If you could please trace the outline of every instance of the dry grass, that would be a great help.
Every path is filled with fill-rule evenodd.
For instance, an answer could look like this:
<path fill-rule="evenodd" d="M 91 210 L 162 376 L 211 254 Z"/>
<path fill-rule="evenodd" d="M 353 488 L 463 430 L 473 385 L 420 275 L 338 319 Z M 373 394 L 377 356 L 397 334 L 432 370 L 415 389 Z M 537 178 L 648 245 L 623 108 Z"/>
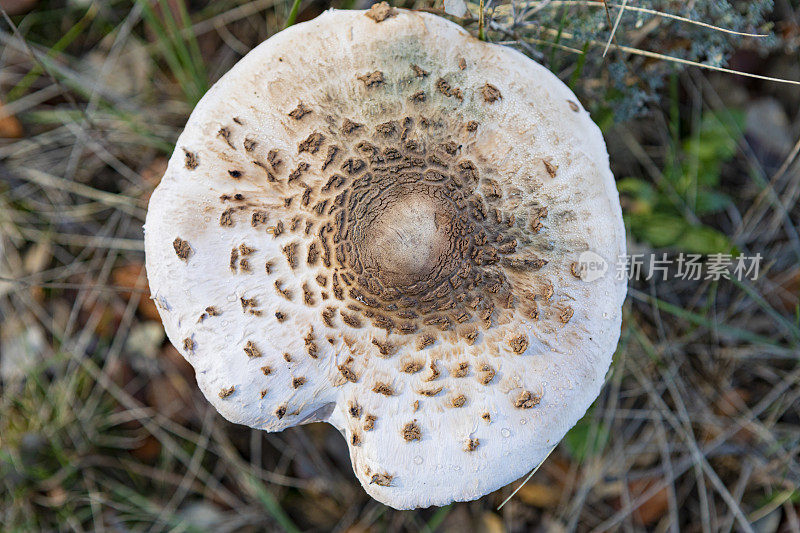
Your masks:
<path fill-rule="evenodd" d="M 0 523 L 10 530 L 187 531 L 317 530 L 322 531 L 482 530 L 486 531 L 575 530 L 800 531 L 800 333 L 799 140 L 793 149 L 765 157 L 762 147 L 743 135 L 731 109 L 764 94 L 775 94 L 796 114 L 799 98 L 761 81 L 748 82 L 692 69 L 674 77 L 676 98 L 651 107 L 648 117 L 616 125 L 605 123 L 615 174 L 660 183 L 678 145 L 707 112 L 717 113 L 734 144 L 735 156 L 724 164 L 719 191 L 733 199 L 724 210 L 706 218 L 683 205 L 685 216 L 717 228 L 742 252 L 765 256 L 761 277 L 755 282 L 634 281 L 625 308 L 623 334 L 607 385 L 592 410 L 512 500 L 495 510 L 517 483 L 475 502 L 413 512 L 395 512 L 366 497 L 352 474 L 344 440 L 330 426 L 316 424 L 271 435 L 226 423 L 200 395 L 190 368 L 165 340 L 146 287 L 141 230 L 149 194 L 157 183 L 175 138 L 198 96 L 250 48 L 282 27 L 291 5 L 273 0 L 204 2 L 187 12 L 181 2 L 119 2 L 40 2 L 35 12 L 0 26 L 0 114 L 20 118 L 25 128 L 20 137 L 0 139 L 0 367 Z M 562 27 L 538 28 L 534 36 L 498 17 L 487 21 L 490 38 L 508 38 L 549 63 L 566 80 L 581 72 L 572 52 L 586 45 L 568 41 Z M 785 54 L 796 54 L 798 9 L 787 2 L 779 6 L 787 17 Z M 327 5 L 302 2 L 299 20 L 312 17 Z M 588 94 L 608 79 L 579 79 Z M 793 115 L 788 131 L 800 137 L 800 117 Z M 609 38 L 607 28 L 597 34 L 598 55 Z M 615 40 L 627 44 L 623 17 Z M 732 87 L 747 98 L 736 103 Z M 540 1 L 527 8 L 553 8 Z"/>

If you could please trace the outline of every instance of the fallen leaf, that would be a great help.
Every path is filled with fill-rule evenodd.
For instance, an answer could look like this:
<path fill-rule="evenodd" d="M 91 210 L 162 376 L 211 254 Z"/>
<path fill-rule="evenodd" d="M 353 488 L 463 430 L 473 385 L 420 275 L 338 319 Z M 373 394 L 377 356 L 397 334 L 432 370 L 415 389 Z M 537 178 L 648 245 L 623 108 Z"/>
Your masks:
<path fill-rule="evenodd" d="M 156 461 L 160 454 L 162 446 L 160 442 L 152 435 L 147 435 L 140 443 L 138 446 L 130 450 L 131 455 L 140 461 L 147 463 L 152 463 Z"/>
<path fill-rule="evenodd" d="M 517 497 L 526 504 L 536 507 L 543 508 L 551 508 L 557 505 L 561 497 L 561 492 L 553 485 L 528 482 L 517 492 Z"/>
<path fill-rule="evenodd" d="M 504 533 L 506 530 L 500 516 L 495 513 L 486 510 L 481 516 L 478 525 L 478 531 L 481 533 Z"/>
<path fill-rule="evenodd" d="M 774 276 L 770 276 L 769 283 L 774 284 L 774 289 L 770 291 L 767 296 L 772 304 L 785 314 L 793 315 L 796 311 L 797 307 L 800 303 L 800 267 L 796 266 L 793 268 Z"/>
<path fill-rule="evenodd" d="M 152 161 L 143 169 L 140 172 L 145 188 L 141 195 L 141 199 L 148 202 L 152 193 L 161 180 L 166 171 L 168 160 L 164 157 L 157 157 Z"/>
<path fill-rule="evenodd" d="M 129 289 L 138 293 L 140 298 L 138 305 L 138 311 L 141 316 L 146 319 L 161 322 L 160 316 L 154 303 L 149 296 L 149 292 L 145 281 L 140 281 L 140 277 L 144 275 L 144 263 L 131 263 L 115 268 L 112 272 L 112 279 L 115 285 L 121 288 Z M 122 291 L 120 294 L 126 298 L 130 298 L 134 292 Z"/>
<path fill-rule="evenodd" d="M 0 6 L 11 16 L 23 14 L 31 10 L 36 4 L 38 0 L 0 0 Z"/>
<path fill-rule="evenodd" d="M 640 523 L 646 526 L 654 524 L 664 516 L 668 509 L 668 494 L 667 487 L 665 486 L 656 492 L 648 499 L 643 502 L 634 510 L 633 515 Z M 629 485 L 629 490 L 631 495 L 631 499 L 636 499 L 641 495 L 650 490 L 653 486 L 662 481 L 660 478 L 651 478 L 632 481 Z"/>
<path fill-rule="evenodd" d="M 149 379 L 147 391 L 147 403 L 162 415 L 180 424 L 187 422 L 195 413 L 192 407 L 191 396 L 187 383 L 179 373 L 172 373 L 164 376 L 154 376 Z"/>
<path fill-rule="evenodd" d="M 22 125 L 18 119 L 13 115 L 7 113 L 2 101 L 0 101 L 0 138 L 21 138 L 23 135 L 23 130 Z"/>

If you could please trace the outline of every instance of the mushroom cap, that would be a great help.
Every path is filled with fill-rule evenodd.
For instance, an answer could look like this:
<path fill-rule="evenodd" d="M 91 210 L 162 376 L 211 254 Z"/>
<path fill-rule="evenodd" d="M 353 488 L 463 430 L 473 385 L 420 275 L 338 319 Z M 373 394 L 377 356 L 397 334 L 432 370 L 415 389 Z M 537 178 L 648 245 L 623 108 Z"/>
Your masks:
<path fill-rule="evenodd" d="M 290 27 L 255 48 L 213 86 L 192 112 L 161 182 L 151 197 L 145 228 L 146 264 L 151 290 L 170 340 L 194 367 L 200 389 L 220 413 L 230 421 L 273 432 L 312 421 L 329 421 L 346 437 L 355 474 L 371 497 L 402 510 L 475 499 L 524 475 L 542 461 L 598 395 L 618 341 L 626 282 L 609 269 L 604 275 L 587 275 L 585 257 L 611 266 L 625 251 L 625 236 L 619 201 L 602 135 L 571 91 L 551 72 L 515 50 L 477 40 L 459 26 L 434 15 L 390 8 L 383 3 L 367 11 L 328 11 L 311 21 Z"/>

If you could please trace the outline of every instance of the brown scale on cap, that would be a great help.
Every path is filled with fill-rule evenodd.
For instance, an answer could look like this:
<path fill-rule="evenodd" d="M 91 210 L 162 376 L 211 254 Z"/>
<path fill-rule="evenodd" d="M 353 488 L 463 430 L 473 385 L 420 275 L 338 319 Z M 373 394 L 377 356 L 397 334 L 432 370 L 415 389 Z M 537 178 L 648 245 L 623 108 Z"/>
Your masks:
<path fill-rule="evenodd" d="M 226 227 L 230 227 L 234 225 L 233 214 L 236 210 L 235 208 L 227 208 L 221 213 L 220 218 L 220 226 Z"/>
<path fill-rule="evenodd" d="M 330 306 L 325 308 L 322 312 L 322 318 L 325 325 L 332 328 L 334 327 L 333 319 L 334 319 L 337 309 Z"/>
<path fill-rule="evenodd" d="M 249 314 L 256 316 L 261 316 L 262 312 L 258 307 L 258 301 L 254 298 L 240 298 L 241 303 L 243 312 Z"/>
<path fill-rule="evenodd" d="M 315 359 L 318 358 L 318 348 L 314 338 L 314 332 L 312 326 L 303 340 L 305 344 L 306 350 L 309 356 Z"/>
<path fill-rule="evenodd" d="M 390 396 L 394 395 L 394 390 L 390 385 L 383 382 L 376 382 L 371 390 L 376 393 L 386 396 Z"/>
<path fill-rule="evenodd" d="M 373 19 L 377 24 L 396 14 L 396 11 L 386 2 L 384 1 L 379 3 L 373 4 L 369 10 L 364 14 L 369 18 Z"/>
<path fill-rule="evenodd" d="M 279 236 L 284 232 L 284 225 L 283 221 L 278 221 L 275 226 L 267 229 L 267 231 L 277 238 Z"/>
<path fill-rule="evenodd" d="M 496 370 L 487 364 L 482 364 L 479 370 L 484 374 L 480 377 L 480 381 L 483 385 L 487 385 L 492 382 L 496 374 Z"/>
<path fill-rule="evenodd" d="M 298 153 L 307 152 L 314 154 L 319 150 L 321 146 L 325 139 L 324 135 L 318 132 L 316 132 L 311 134 L 303 141 L 298 145 Z"/>
<path fill-rule="evenodd" d="M 248 340 L 243 349 L 247 356 L 251 358 L 261 357 L 262 355 L 260 351 L 256 346 L 254 342 L 250 340 Z"/>
<path fill-rule="evenodd" d="M 272 169 L 276 171 L 278 170 L 282 163 L 282 160 L 280 159 L 278 151 L 274 149 L 268 150 L 267 160 Z"/>
<path fill-rule="evenodd" d="M 454 407 L 458 408 L 462 407 L 466 404 L 467 400 L 466 396 L 462 394 L 456 396 L 451 399 L 451 405 Z"/>
<path fill-rule="evenodd" d="M 176 237 L 173 242 L 173 247 L 176 254 L 179 258 L 183 260 L 187 260 L 191 253 L 191 248 L 188 242 L 180 238 L 181 237 Z"/>
<path fill-rule="evenodd" d="M 417 102 L 423 102 L 426 100 L 426 96 L 424 91 L 423 90 L 419 90 L 411 95 L 409 98 L 410 101 Z"/>
<path fill-rule="evenodd" d="M 308 285 L 305 281 L 302 286 L 303 297 L 303 301 L 306 306 L 313 306 L 315 302 L 313 294 Z"/>
<path fill-rule="evenodd" d="M 432 361 L 429 366 L 431 373 L 424 381 L 428 381 L 426 382 L 432 381 L 436 379 L 441 375 L 441 371 L 439 370 L 437 366 L 436 361 Z"/>
<path fill-rule="evenodd" d="M 479 439 L 475 438 L 469 438 L 466 443 L 465 450 L 466 451 L 471 452 L 475 450 L 476 450 L 479 445 Z"/>
<path fill-rule="evenodd" d="M 557 174 L 557 172 L 558 166 L 551 163 L 550 161 L 546 160 L 542 160 L 543 163 L 548 174 L 551 178 L 555 178 Z"/>
<path fill-rule="evenodd" d="M 205 312 L 200 315 L 198 322 L 203 322 L 206 318 L 211 317 L 218 316 L 220 313 L 216 307 L 212 306 L 205 307 Z"/>
<path fill-rule="evenodd" d="M 529 343 L 527 336 L 523 334 L 510 338 L 509 344 L 513 351 L 517 354 L 523 354 L 528 347 Z"/>
<path fill-rule="evenodd" d="M 360 328 L 362 325 L 361 321 L 359 320 L 357 316 L 344 312 L 340 312 L 343 322 L 349 326 L 355 328 Z"/>
<path fill-rule="evenodd" d="M 439 78 L 436 83 L 436 88 L 439 92 L 448 97 L 454 97 L 459 100 L 463 100 L 463 94 L 460 88 L 455 88 L 450 85 L 450 83 L 443 78 Z"/>
<path fill-rule="evenodd" d="M 291 301 L 293 296 L 291 290 L 283 288 L 283 282 L 280 280 L 275 280 L 274 285 L 276 292 L 287 300 Z"/>
<path fill-rule="evenodd" d="M 185 163 L 185 167 L 190 170 L 193 170 L 197 168 L 199 164 L 199 160 L 197 154 L 188 150 L 184 147 Z"/>
<path fill-rule="evenodd" d="M 455 368 L 452 373 L 453 377 L 460 378 L 467 376 L 469 372 L 469 367 L 470 367 L 469 363 L 465 362 L 460 362 Z"/>
<path fill-rule="evenodd" d="M 422 389 L 418 391 L 417 392 L 422 395 L 425 396 L 431 397 L 436 396 L 444 389 L 441 385 L 440 387 L 428 389 Z"/>
<path fill-rule="evenodd" d="M 232 395 L 235 391 L 236 387 L 235 386 L 231 386 L 227 388 L 221 388 L 220 392 L 218 394 L 219 398 L 223 399 L 227 398 Z"/>
<path fill-rule="evenodd" d="M 403 372 L 411 374 L 419 372 L 424 366 L 424 364 L 418 361 L 412 361 L 403 365 L 401 369 Z"/>
<path fill-rule="evenodd" d="M 345 134 L 349 134 L 353 132 L 358 129 L 363 127 L 363 124 L 355 122 L 347 118 L 345 118 L 342 125 L 342 132 Z"/>
<path fill-rule="evenodd" d="M 377 339 L 372 338 L 371 343 L 377 347 L 381 356 L 386 357 L 390 356 L 394 351 L 394 347 L 391 343 L 387 342 L 382 342 Z"/>
<path fill-rule="evenodd" d="M 412 63 L 411 67 L 412 71 L 413 71 L 415 76 L 421 78 L 427 77 L 429 74 L 429 72 L 423 69 L 417 65 Z"/>
<path fill-rule="evenodd" d="M 385 473 L 374 473 L 371 478 L 370 483 L 385 487 L 390 487 L 393 480 L 395 476 Z"/>
<path fill-rule="evenodd" d="M 485 101 L 491 103 L 496 101 L 502 98 L 501 93 L 498 88 L 493 85 L 486 83 L 481 89 L 481 93 Z"/>
<path fill-rule="evenodd" d="M 301 101 L 297 107 L 288 114 L 291 118 L 296 120 L 300 120 L 307 114 L 311 113 L 311 109 L 307 108 Z"/>
<path fill-rule="evenodd" d="M 421 350 L 435 343 L 435 337 L 429 334 L 424 334 L 419 336 L 417 342 L 417 350 Z"/>
<path fill-rule="evenodd" d="M 367 88 L 375 87 L 384 83 L 384 77 L 382 72 L 378 71 L 376 71 L 360 76 L 356 77 L 362 81 Z"/>
<path fill-rule="evenodd" d="M 267 222 L 268 218 L 267 212 L 262 210 L 257 210 L 252 213 L 251 220 L 251 226 L 256 227 Z"/>
<path fill-rule="evenodd" d="M 341 375 L 348 381 L 354 383 L 358 382 L 358 377 L 356 373 L 352 369 L 345 365 L 339 365 L 338 368 Z"/>
<path fill-rule="evenodd" d="M 228 127 L 223 127 L 218 130 L 218 136 L 223 139 L 226 144 L 231 148 L 235 150 L 237 148 L 233 144 L 231 140 L 231 131 Z"/>
<path fill-rule="evenodd" d="M 365 417 L 363 427 L 364 431 L 370 431 L 374 428 L 374 424 L 377 418 L 376 416 L 371 414 L 367 414 Z"/>
<path fill-rule="evenodd" d="M 420 440 L 422 435 L 421 430 L 419 426 L 415 420 L 404 425 L 401 432 L 403 437 L 405 441 L 410 442 L 416 440 Z"/>
<path fill-rule="evenodd" d="M 183 340 L 183 346 L 184 350 L 188 353 L 193 353 L 195 345 L 195 344 L 192 338 L 188 337 Z"/>
<path fill-rule="evenodd" d="M 321 168 L 322 171 L 325 171 L 329 165 L 333 163 L 339 150 L 338 146 L 329 146 L 325 160 L 322 165 Z"/>
<path fill-rule="evenodd" d="M 523 391 L 514 401 L 514 406 L 518 408 L 524 409 L 528 409 L 533 407 L 537 405 L 541 400 L 541 396 L 535 395 L 528 391 Z"/>

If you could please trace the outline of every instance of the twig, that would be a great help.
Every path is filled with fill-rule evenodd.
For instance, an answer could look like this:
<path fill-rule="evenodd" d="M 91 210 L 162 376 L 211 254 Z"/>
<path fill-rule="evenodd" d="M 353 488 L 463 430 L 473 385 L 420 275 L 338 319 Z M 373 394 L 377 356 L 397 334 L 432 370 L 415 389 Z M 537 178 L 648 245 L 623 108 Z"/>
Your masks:
<path fill-rule="evenodd" d="M 615 21 L 610 35 L 603 52 L 602 57 L 606 57 L 609 48 L 613 40 L 614 42 L 616 32 L 625 9 L 628 0 L 623 0 L 622 6 L 617 16 Z M 604 0 L 605 7 L 608 15 L 608 7 Z"/>
<path fill-rule="evenodd" d="M 526 477 L 523 481 L 497 508 L 498 511 L 512 498 L 533 476 L 547 459 L 554 450 L 557 445 L 553 446 L 544 458 Z"/>

